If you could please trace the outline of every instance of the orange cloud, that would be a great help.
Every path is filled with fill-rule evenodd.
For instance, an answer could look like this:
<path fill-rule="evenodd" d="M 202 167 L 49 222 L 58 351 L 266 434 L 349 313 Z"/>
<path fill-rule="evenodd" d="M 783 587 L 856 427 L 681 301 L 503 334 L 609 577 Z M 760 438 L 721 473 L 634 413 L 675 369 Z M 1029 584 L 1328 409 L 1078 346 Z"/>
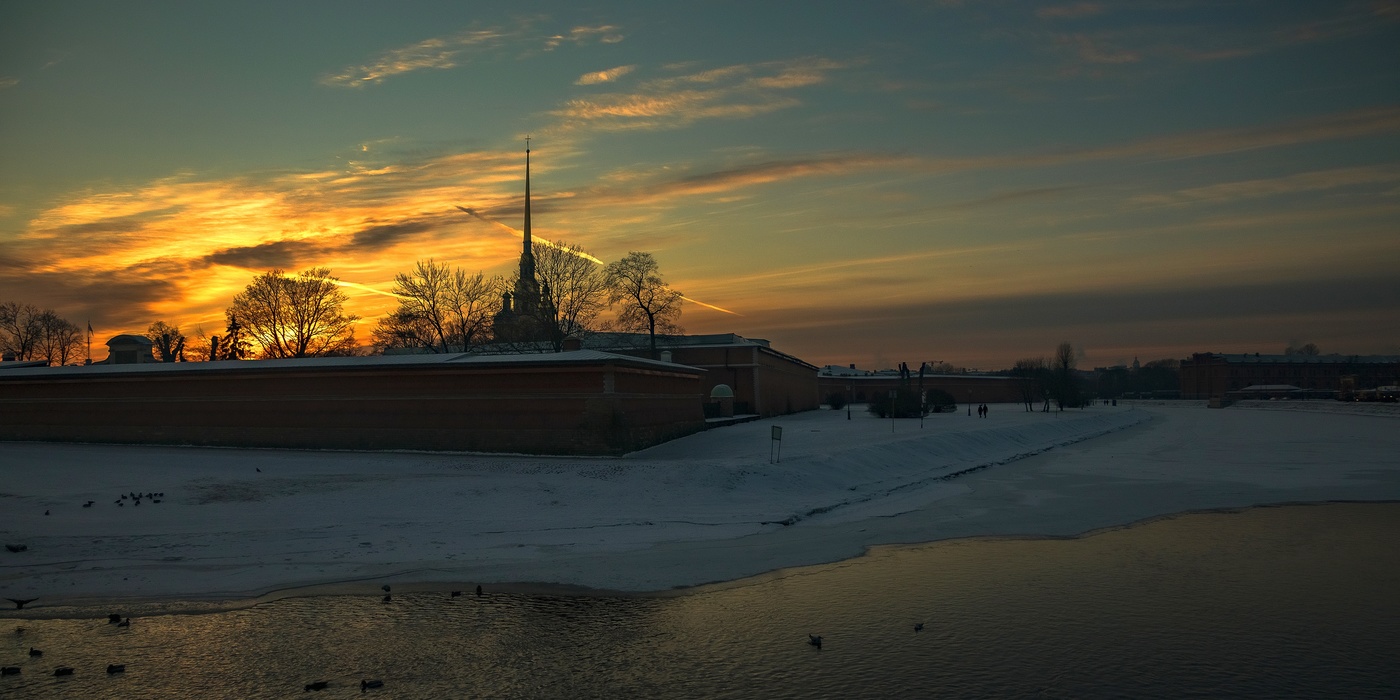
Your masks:
<path fill-rule="evenodd" d="M 797 99 L 780 93 L 824 82 L 831 73 L 845 65 L 831 60 L 810 58 L 790 61 L 735 65 L 646 81 L 633 92 L 604 94 L 570 100 L 550 113 L 560 120 L 547 132 L 647 130 L 683 127 L 702 119 L 747 118 L 800 105 Z"/>
<path fill-rule="evenodd" d="M 460 56 L 469 50 L 487 48 L 495 45 L 507 36 L 500 30 L 489 29 L 469 31 L 451 37 L 427 39 L 406 47 L 386 51 L 365 64 L 345 68 L 341 72 L 323 77 L 321 82 L 326 85 L 346 87 L 359 87 L 382 82 L 385 78 L 421 69 L 446 69 L 455 67 Z"/>
<path fill-rule="evenodd" d="M 423 69 L 447 69 L 454 68 L 480 54 L 512 48 L 525 55 L 543 45 L 543 50 L 550 51 L 567 42 L 582 46 L 595 39 L 603 43 L 617 43 L 624 39 L 617 26 L 576 27 L 564 34 L 549 35 L 542 39 L 532 31 L 533 20 L 525 19 L 510 27 L 494 27 L 465 30 L 449 36 L 428 38 L 410 45 L 385 51 L 363 64 L 350 66 L 323 77 L 320 82 L 328 86 L 358 88 L 380 83 L 387 78 Z"/>
<path fill-rule="evenodd" d="M 565 34 L 558 34 L 548 37 L 544 44 L 544 50 L 551 51 L 566 42 L 582 45 L 596 37 L 601 43 L 612 44 L 621 42 L 624 38 L 619 28 L 613 25 L 599 25 L 597 26 L 583 26 L 575 27 Z"/>
<path fill-rule="evenodd" d="M 621 77 L 630 73 L 635 69 L 635 65 L 624 65 L 605 70 L 588 73 L 581 76 L 575 82 L 576 85 L 589 85 L 614 81 Z"/>

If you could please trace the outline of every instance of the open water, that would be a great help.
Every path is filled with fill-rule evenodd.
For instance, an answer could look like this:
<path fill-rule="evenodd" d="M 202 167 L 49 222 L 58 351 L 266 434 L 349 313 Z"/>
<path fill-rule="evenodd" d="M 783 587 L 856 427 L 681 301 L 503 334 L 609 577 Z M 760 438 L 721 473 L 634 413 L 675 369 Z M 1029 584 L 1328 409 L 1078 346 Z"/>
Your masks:
<path fill-rule="evenodd" d="M 1182 515 L 1072 539 L 973 539 L 877 549 L 859 559 L 780 572 L 667 597 L 556 596 L 464 591 L 455 599 L 445 591 L 396 593 L 387 605 L 376 595 L 294 597 L 218 613 L 145 613 L 123 629 L 107 623 L 107 610 L 43 610 L 70 617 L 6 617 L 0 630 L 0 665 L 21 667 L 21 674 L 0 677 L 0 696 L 31 698 L 423 698 L 496 697 L 559 698 L 1210 697 L 1395 698 L 1400 692 L 1400 503 L 1301 505 Z M 383 680 L 383 688 L 360 691 L 361 679 Z M 316 680 L 330 685 L 311 696 L 304 686 Z M 108 663 L 125 663 L 125 673 L 107 675 Z M 75 669 L 71 677 L 52 676 L 60 664 Z M 809 645 L 809 633 L 822 635 L 822 648 Z"/>

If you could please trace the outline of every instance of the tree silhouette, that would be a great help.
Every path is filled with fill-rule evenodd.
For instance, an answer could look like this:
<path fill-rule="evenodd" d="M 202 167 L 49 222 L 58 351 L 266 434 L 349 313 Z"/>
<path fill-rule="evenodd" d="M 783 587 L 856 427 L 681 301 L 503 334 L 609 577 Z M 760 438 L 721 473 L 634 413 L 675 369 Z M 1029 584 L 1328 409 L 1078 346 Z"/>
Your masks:
<path fill-rule="evenodd" d="M 42 311 L 32 305 L 13 302 L 0 303 L 0 350 L 7 354 L 13 354 L 17 360 L 26 360 L 33 359 L 37 347 L 43 335 Z"/>
<path fill-rule="evenodd" d="M 657 359 L 656 334 L 678 334 L 683 331 L 677 322 L 681 313 L 682 294 L 668 286 L 661 277 L 658 264 L 650 253 L 630 251 L 625 258 L 607 265 L 605 274 L 609 304 L 620 304 L 615 325 L 620 331 L 647 332 L 651 357 Z"/>
<path fill-rule="evenodd" d="M 153 350 L 157 360 L 161 362 L 185 362 L 184 351 L 187 339 L 177 326 L 173 326 L 163 321 L 156 321 L 147 330 L 145 336 L 153 342 Z"/>
<path fill-rule="evenodd" d="M 354 326 L 358 316 L 344 314 L 344 305 L 348 298 L 337 285 L 338 280 L 325 268 L 312 268 L 289 277 L 280 270 L 273 270 L 259 276 L 236 296 L 228 310 L 231 320 L 236 317 L 265 358 L 297 358 L 351 353 L 354 349 Z"/>
<path fill-rule="evenodd" d="M 82 330 L 50 309 L 42 311 L 33 305 L 14 302 L 0 303 L 0 353 L 13 354 L 16 360 L 31 360 L 42 359 L 51 364 L 67 364 L 76 357 L 83 344 Z"/>
<path fill-rule="evenodd" d="M 374 343 L 380 348 L 399 347 L 421 348 L 437 352 L 460 352 L 489 335 L 493 302 L 501 282 L 498 278 L 487 278 L 480 272 L 473 274 L 430 260 L 416 262 L 413 272 L 396 274 L 394 292 L 400 299 L 399 307 L 381 320 L 373 332 Z"/>

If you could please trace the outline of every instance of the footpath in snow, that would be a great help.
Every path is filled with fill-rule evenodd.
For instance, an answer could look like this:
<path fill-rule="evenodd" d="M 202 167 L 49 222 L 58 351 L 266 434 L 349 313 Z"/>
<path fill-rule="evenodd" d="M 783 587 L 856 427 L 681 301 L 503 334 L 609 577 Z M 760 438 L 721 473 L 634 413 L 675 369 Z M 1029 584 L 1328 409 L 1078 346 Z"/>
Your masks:
<path fill-rule="evenodd" d="M 39 598 L 34 611 L 118 599 L 234 599 L 305 585 L 332 592 L 476 583 L 534 583 L 627 591 L 654 591 L 744 577 L 784 567 L 834 561 L 858 555 L 872 545 L 983 535 L 1068 535 L 1186 510 L 1334 499 L 1400 499 L 1400 422 L 1394 418 L 1235 409 L 1178 406 L 1098 407 L 1047 414 L 996 404 L 986 420 L 955 413 L 891 422 L 857 411 L 819 411 L 719 428 L 616 459 L 409 453 L 372 453 L 15 443 L 0 444 L 0 540 L 29 547 L 22 553 L 0 552 L 0 597 Z M 160 503 L 131 504 L 131 493 L 164 493 Z M 782 426 L 781 461 L 770 438 L 774 426 Z"/>

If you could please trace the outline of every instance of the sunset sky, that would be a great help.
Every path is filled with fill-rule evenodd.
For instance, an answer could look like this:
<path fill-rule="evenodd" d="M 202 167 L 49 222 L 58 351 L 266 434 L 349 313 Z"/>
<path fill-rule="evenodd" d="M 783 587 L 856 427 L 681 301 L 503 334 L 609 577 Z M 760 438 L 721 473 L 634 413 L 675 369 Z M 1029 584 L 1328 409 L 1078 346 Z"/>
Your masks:
<path fill-rule="evenodd" d="M 532 135 L 534 235 L 580 245 L 605 261 L 648 250 L 676 290 L 733 314 L 687 303 L 680 322 L 689 333 L 739 332 L 812 362 L 884 367 L 933 359 L 994 370 L 1068 340 L 1084 349 L 1083 367 L 1210 352 L 1281 352 L 1288 343 L 1315 342 L 1326 352 L 1400 355 L 1400 1 L 1162 0 L 1083 2 L 908 0 L 900 2 L 402 2 L 9 2 L 0 4 L 0 299 L 43 306 L 94 330 L 95 359 L 111 334 L 142 331 L 157 319 L 217 334 L 232 296 L 265 270 L 327 266 L 346 283 L 362 340 L 394 302 L 392 276 L 429 257 L 475 271 L 508 275 L 519 256 L 519 234 L 461 213 L 459 205 L 520 229 L 525 135 Z"/>

